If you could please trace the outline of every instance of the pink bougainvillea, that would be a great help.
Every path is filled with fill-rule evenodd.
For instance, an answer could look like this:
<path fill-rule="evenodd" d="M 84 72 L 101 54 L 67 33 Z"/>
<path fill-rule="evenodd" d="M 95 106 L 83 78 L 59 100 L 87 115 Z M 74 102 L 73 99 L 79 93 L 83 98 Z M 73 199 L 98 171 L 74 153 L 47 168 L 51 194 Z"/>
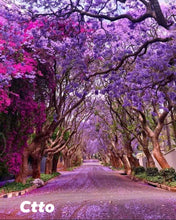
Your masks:
<path fill-rule="evenodd" d="M 2 89 L 0 89 L 0 112 L 6 111 L 6 107 L 8 107 L 9 106 L 11 101 L 6 91 Z"/>
<path fill-rule="evenodd" d="M 9 154 L 8 157 L 7 165 L 10 173 L 16 175 L 18 172 L 19 174 L 20 169 L 21 161 L 22 163 L 22 158 L 21 154 L 17 153 L 11 153 L 13 154 Z"/>

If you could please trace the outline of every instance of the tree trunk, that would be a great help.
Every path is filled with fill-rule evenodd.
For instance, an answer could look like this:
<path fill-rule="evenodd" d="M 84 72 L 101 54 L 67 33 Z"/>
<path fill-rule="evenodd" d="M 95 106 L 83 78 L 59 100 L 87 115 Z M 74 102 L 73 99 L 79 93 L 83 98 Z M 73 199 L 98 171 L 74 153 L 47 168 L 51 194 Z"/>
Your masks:
<path fill-rule="evenodd" d="M 101 157 L 102 163 L 105 164 L 109 164 L 110 159 L 109 158 L 107 155 L 107 153 L 103 152 L 102 151 L 100 155 Z"/>
<path fill-rule="evenodd" d="M 42 150 L 44 147 L 46 139 L 45 141 L 46 136 L 45 138 L 38 138 L 38 139 L 36 138 L 34 142 L 33 140 L 33 149 L 31 146 L 30 156 L 31 154 L 32 160 L 32 167 L 33 171 L 32 176 L 34 178 L 40 178 L 41 163 L 42 157 Z"/>
<path fill-rule="evenodd" d="M 160 147 L 159 142 L 157 137 L 153 136 L 152 138 L 153 150 L 153 154 L 155 158 L 163 170 L 163 168 L 170 168 L 169 164 L 168 163 L 164 157 L 160 149 Z"/>
<path fill-rule="evenodd" d="M 113 150 L 115 154 L 116 156 L 117 154 L 117 158 L 120 158 L 121 163 L 124 165 L 125 173 L 129 175 L 129 173 L 130 175 L 132 171 L 130 163 L 128 158 L 124 151 L 125 150 L 117 150 L 117 146 L 116 148 L 117 143 L 113 144 L 112 143 Z"/>
<path fill-rule="evenodd" d="M 45 174 L 51 174 L 52 173 L 52 169 L 53 157 L 52 153 L 48 153 L 46 160 L 45 169 Z"/>
<path fill-rule="evenodd" d="M 155 15 L 157 23 L 162 26 L 166 28 L 167 30 L 168 28 L 167 19 L 165 18 L 162 11 L 158 0 L 150 0 L 151 5 L 153 10 L 155 11 Z"/>
<path fill-rule="evenodd" d="M 173 111 L 172 109 L 171 112 L 171 118 L 172 122 L 173 134 L 173 138 L 176 145 L 176 120 L 174 116 L 174 111 L 175 109 L 176 111 L 176 109 L 175 107 Z"/>
<path fill-rule="evenodd" d="M 142 145 L 144 154 L 145 154 L 147 161 L 147 167 L 155 167 L 155 163 L 150 152 L 148 148 L 148 141 L 147 136 L 145 131 L 142 132 L 143 137 L 143 141 L 142 139 L 143 144 Z"/>
<path fill-rule="evenodd" d="M 126 174 L 130 175 L 132 171 L 130 165 L 129 161 L 126 155 L 124 155 L 124 154 L 120 157 L 123 163 L 125 171 Z"/>
<path fill-rule="evenodd" d="M 103 164 L 106 164 L 106 159 L 105 155 L 101 153 L 100 156 L 101 160 Z"/>
<path fill-rule="evenodd" d="M 172 146 L 171 147 L 171 142 L 170 129 L 168 123 L 167 125 L 168 121 L 167 118 L 165 119 L 166 125 L 165 126 L 167 138 L 168 149 L 166 150 L 171 150 Z"/>
<path fill-rule="evenodd" d="M 71 161 L 69 156 L 68 155 L 64 157 L 64 167 L 66 168 L 70 168 L 71 166 Z"/>
<path fill-rule="evenodd" d="M 139 161 L 136 157 L 133 156 L 133 151 L 131 145 L 131 141 L 127 142 L 126 141 L 125 147 L 127 152 L 127 156 L 130 163 L 130 165 L 132 170 L 136 167 L 140 166 Z"/>
<path fill-rule="evenodd" d="M 143 147 L 143 151 L 146 157 L 147 161 L 147 167 L 155 167 L 155 163 L 150 152 L 148 148 Z"/>
<path fill-rule="evenodd" d="M 109 156 L 105 154 L 105 164 L 109 164 L 110 162 Z"/>
<path fill-rule="evenodd" d="M 78 164 L 78 159 L 77 155 L 73 154 L 70 156 L 70 165 L 71 167 L 79 165 Z"/>
<path fill-rule="evenodd" d="M 41 158 L 39 157 L 35 158 L 33 158 L 32 163 L 32 170 L 33 168 L 32 178 L 37 179 L 35 178 L 40 178 L 40 172 Z"/>
<path fill-rule="evenodd" d="M 117 159 L 118 167 L 118 168 L 122 168 L 123 167 L 123 163 L 120 157 Z"/>
<path fill-rule="evenodd" d="M 25 184 L 26 182 L 26 181 L 28 174 L 28 163 L 29 153 L 27 148 L 24 148 L 24 150 L 22 156 L 22 163 L 21 165 L 19 174 L 17 176 L 16 175 L 15 182 L 19 182 Z"/>
<path fill-rule="evenodd" d="M 138 167 L 139 165 L 140 167 L 139 160 L 132 155 L 133 154 L 128 154 L 128 156 L 127 156 L 130 163 L 131 169 L 134 170 L 134 168 Z"/>
<path fill-rule="evenodd" d="M 52 168 L 52 172 L 57 172 L 57 166 L 59 158 L 59 153 L 58 153 L 54 155 L 53 160 Z"/>
<path fill-rule="evenodd" d="M 41 138 L 34 141 L 24 149 L 22 157 L 22 162 L 19 174 L 17 176 L 15 181 L 18 182 L 25 183 L 28 175 L 28 162 L 29 154 L 32 157 L 33 161 L 32 169 L 33 168 L 34 168 L 33 173 L 32 175 L 36 178 L 38 178 L 40 175 L 40 171 L 41 153 L 41 144 L 43 139 Z"/>
<path fill-rule="evenodd" d="M 118 155 L 112 151 L 111 153 L 111 157 L 110 160 L 111 158 L 111 163 L 113 167 L 118 168 L 120 168 L 122 166 L 122 162 Z"/>
<path fill-rule="evenodd" d="M 110 154 L 110 164 L 114 167 L 116 167 L 115 158 L 113 157 L 115 157 L 112 151 Z"/>

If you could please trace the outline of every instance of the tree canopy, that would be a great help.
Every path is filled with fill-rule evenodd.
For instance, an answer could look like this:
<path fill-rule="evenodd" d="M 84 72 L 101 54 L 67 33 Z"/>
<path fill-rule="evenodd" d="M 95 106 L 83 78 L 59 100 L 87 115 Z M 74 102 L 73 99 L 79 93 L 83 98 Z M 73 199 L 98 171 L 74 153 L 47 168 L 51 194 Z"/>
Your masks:
<path fill-rule="evenodd" d="M 33 163 L 41 160 L 43 155 L 48 155 L 51 160 L 60 151 L 69 158 L 80 149 L 84 152 L 85 144 L 95 153 L 92 147 L 94 143 L 96 149 L 101 155 L 111 153 L 123 161 L 129 160 L 131 168 L 138 165 L 136 159 L 133 154 L 140 144 L 146 152 L 145 138 L 150 139 L 153 145 L 152 150 L 161 167 L 169 167 L 168 163 L 163 158 L 159 141 L 159 137 L 162 132 L 166 118 L 170 120 L 169 125 L 172 125 L 174 140 L 176 128 L 175 114 L 176 102 L 176 41 L 175 37 L 176 27 L 176 7 L 173 1 L 141 0 L 136 1 L 132 0 L 63 0 L 59 1 L 51 0 L 18 0 L 11 2 L 1 1 L 0 32 L 0 134 L 1 162 L 6 163 L 11 173 L 21 175 L 25 173 L 25 158 L 33 157 Z M 146 155 L 149 161 L 150 156 Z"/>

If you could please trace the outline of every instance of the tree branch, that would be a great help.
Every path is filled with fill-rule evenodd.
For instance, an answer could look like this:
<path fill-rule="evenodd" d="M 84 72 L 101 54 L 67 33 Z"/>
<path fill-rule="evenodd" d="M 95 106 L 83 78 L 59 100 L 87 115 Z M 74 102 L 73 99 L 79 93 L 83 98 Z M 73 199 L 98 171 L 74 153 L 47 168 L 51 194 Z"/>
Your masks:
<path fill-rule="evenodd" d="M 112 68 L 109 69 L 104 71 L 98 72 L 95 73 L 87 77 L 87 79 L 89 79 L 97 75 L 103 75 L 108 73 L 112 71 L 117 71 L 124 63 L 128 58 L 133 57 L 134 57 L 134 61 L 133 62 L 135 61 L 137 57 L 143 50 L 143 49 L 145 50 L 143 54 L 142 55 L 147 52 L 147 49 L 149 45 L 157 42 L 167 42 L 172 40 L 172 38 L 168 37 L 166 38 L 157 38 L 150 40 L 146 41 L 143 45 L 139 47 L 137 51 L 131 54 L 125 55 L 121 60 L 116 67 Z"/>

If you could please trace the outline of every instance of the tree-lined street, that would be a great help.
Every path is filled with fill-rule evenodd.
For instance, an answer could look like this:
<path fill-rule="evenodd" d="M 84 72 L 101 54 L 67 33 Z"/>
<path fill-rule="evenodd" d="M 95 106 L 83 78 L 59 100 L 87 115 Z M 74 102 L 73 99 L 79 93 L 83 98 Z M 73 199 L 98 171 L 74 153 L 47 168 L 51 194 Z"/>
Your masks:
<path fill-rule="evenodd" d="M 0 187 L 0 197 L 5 197 L 8 193 L 21 195 L 26 189 L 45 186 L 29 192 L 25 195 L 14 198 L 0 199 L 0 208 L 1 218 L 56 219 L 176 219 L 175 212 L 175 193 L 151 187 L 143 183 L 130 181 L 129 176 L 151 182 L 161 188 L 167 188 L 172 191 L 176 190 L 176 33 L 176 6 L 174 0 L 0 0 Z M 126 176 L 119 175 L 118 170 L 122 170 Z M 45 182 L 56 177 L 46 185 Z M 60 176 L 59 170 L 64 170 Z"/>
<path fill-rule="evenodd" d="M 176 207 L 176 193 L 163 190 L 138 182 L 131 181 L 128 177 L 120 175 L 117 171 L 113 171 L 110 169 L 99 164 L 99 162 L 94 160 L 85 161 L 82 166 L 73 171 L 64 171 L 62 175 L 53 180 L 44 187 L 34 190 L 23 196 L 6 199 L 0 199 L 0 218 L 3 219 L 77 219 L 175 219 L 176 215 L 175 211 Z M 24 201 L 39 202 L 43 201 L 45 204 L 52 203 L 55 207 L 55 211 L 52 213 L 33 213 L 25 214 L 20 211 L 20 204 Z"/>

